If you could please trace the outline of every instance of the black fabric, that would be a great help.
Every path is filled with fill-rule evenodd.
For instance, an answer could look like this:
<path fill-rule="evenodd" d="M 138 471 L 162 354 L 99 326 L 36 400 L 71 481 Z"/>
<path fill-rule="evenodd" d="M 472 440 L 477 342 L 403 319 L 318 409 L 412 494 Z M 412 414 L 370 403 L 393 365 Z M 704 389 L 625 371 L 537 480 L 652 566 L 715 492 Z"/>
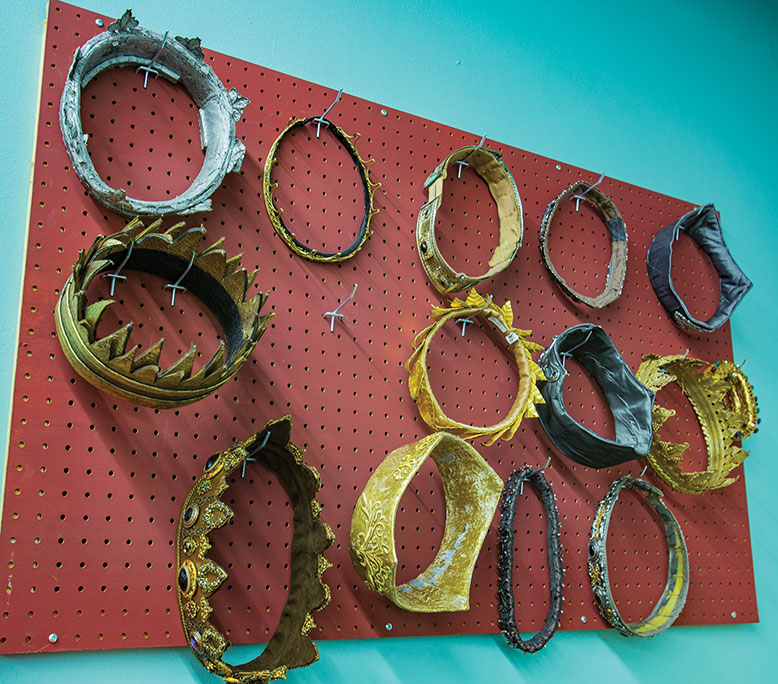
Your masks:
<path fill-rule="evenodd" d="M 713 332 L 727 322 L 736 307 L 751 288 L 752 283 L 735 262 L 724 241 L 719 217 L 713 204 L 708 204 L 683 216 L 675 222 L 659 231 L 650 244 L 647 254 L 648 275 L 658 299 L 680 327 L 700 332 Z M 673 246 L 678 230 L 684 230 L 710 258 L 719 276 L 720 288 L 719 303 L 715 312 L 707 321 L 698 320 L 691 314 L 673 286 L 671 272 Z"/>
<path fill-rule="evenodd" d="M 570 328 L 556 338 L 538 361 L 548 381 L 538 386 L 546 403 L 536 405 L 541 424 L 546 434 L 557 449 L 573 461 L 592 468 L 604 468 L 647 456 L 653 439 L 652 416 L 655 394 L 638 381 L 604 330 L 598 325 L 582 324 Z M 563 392 L 564 379 L 567 373 L 563 364 L 564 355 L 571 356 L 588 370 L 602 390 L 613 416 L 615 431 L 615 440 L 603 438 L 574 420 L 566 410 Z"/>
<path fill-rule="evenodd" d="M 218 321 L 225 335 L 227 358 L 227 364 L 231 362 L 234 354 L 239 351 L 244 340 L 244 335 L 241 316 L 233 299 L 220 283 L 203 270 L 193 266 L 179 284 L 190 291 L 205 305 Z M 155 250 L 148 250 L 136 246 L 125 265 L 126 269 L 149 273 L 166 279 L 173 283 L 186 271 L 189 262 L 175 255 Z M 109 272 L 121 264 L 127 255 L 127 250 L 112 253 L 106 258 L 110 263 L 101 272 Z"/>

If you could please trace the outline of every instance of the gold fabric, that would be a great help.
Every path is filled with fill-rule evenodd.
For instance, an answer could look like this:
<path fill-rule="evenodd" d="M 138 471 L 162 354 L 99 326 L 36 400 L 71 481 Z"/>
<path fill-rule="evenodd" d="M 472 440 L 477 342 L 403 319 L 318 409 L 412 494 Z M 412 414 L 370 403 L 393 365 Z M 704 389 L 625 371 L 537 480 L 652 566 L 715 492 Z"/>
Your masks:
<path fill-rule="evenodd" d="M 331 565 L 322 554 L 332 543 L 334 536 L 329 526 L 320 519 L 321 506 L 315 497 L 322 484 L 317 471 L 303 462 L 304 451 L 290 442 L 291 418 L 287 416 L 269 422 L 255 435 L 211 457 L 184 502 L 178 526 L 176 564 L 178 571 L 178 599 L 184 632 L 195 655 L 207 670 L 222 677 L 227 682 L 262 682 L 285 677 L 287 669 L 310 665 L 318 659 L 318 650 L 308 634 L 315 627 L 312 612 L 323 608 L 330 600 L 329 587 L 321 581 L 322 575 Z M 291 546 L 291 573 L 289 595 L 276 630 L 263 652 L 251 661 L 238 665 L 230 665 L 221 659 L 229 644 L 210 621 L 211 609 L 208 599 L 228 577 L 226 571 L 206 556 L 211 547 L 210 533 L 230 522 L 234 513 L 221 498 L 230 485 L 232 473 L 240 468 L 248 459 L 256 460 L 277 474 L 288 494 L 294 510 L 294 528 Z"/>
<path fill-rule="evenodd" d="M 684 493 L 697 494 L 732 484 L 738 478 L 729 476 L 732 470 L 740 465 L 749 454 L 734 442 L 747 437 L 757 430 L 757 405 L 753 389 L 741 369 L 732 362 L 724 360 L 714 364 L 680 355 L 662 357 L 649 353 L 644 359 L 636 374 L 637 379 L 658 395 L 653 412 L 654 440 L 647 459 L 658 475 L 675 489 Z M 707 445 L 708 465 L 706 471 L 684 472 L 681 468 L 681 461 L 690 444 L 662 441 L 659 437 L 659 429 L 675 411 L 666 409 L 659 405 L 659 391 L 675 380 L 691 404 L 698 419 Z"/>
<path fill-rule="evenodd" d="M 417 244 L 423 268 L 435 288 L 442 293 L 459 292 L 475 286 L 507 268 L 521 245 L 523 236 L 523 216 L 521 200 L 514 180 L 500 153 L 486 148 L 469 146 L 452 152 L 432 173 L 425 184 L 429 191 L 427 203 L 421 208 L 417 222 Z M 447 263 L 438 250 L 435 233 L 436 214 L 442 203 L 444 181 L 447 176 L 449 166 L 465 160 L 487 184 L 498 210 L 500 229 L 499 244 L 489 262 L 490 269 L 481 276 L 472 276 L 457 272 Z"/>
<path fill-rule="evenodd" d="M 473 569 L 499 500 L 503 484 L 501 479 L 471 445 L 457 437 L 442 431 L 392 451 L 370 477 L 355 506 L 350 533 L 350 553 L 355 568 L 370 589 L 383 595 L 403 609 L 415 612 L 461 611 L 469 609 L 469 591 Z M 395 545 L 394 532 L 397 511 L 402 495 L 428 456 L 434 460 L 442 478 L 446 503 L 446 520 L 443 538 L 436 557 L 429 566 L 415 578 L 397 587 L 396 580 L 398 561 Z"/>
<path fill-rule="evenodd" d="M 253 350 L 273 314 L 259 315 L 268 294 L 260 293 L 249 299 L 244 299 L 258 271 L 248 274 L 245 269 L 239 269 L 240 257 L 228 258 L 222 248 L 223 238 L 201 252 L 199 248 L 207 233 L 203 227 L 187 229 L 182 222 L 163 232 L 158 231 L 161 221 L 157 221 L 147 227 L 135 218 L 121 232 L 108 236 L 99 236 L 87 251 L 81 250 L 72 272 L 62 289 L 55 311 L 56 330 L 66 358 L 78 373 L 95 387 L 125 401 L 153 408 L 172 408 L 198 401 L 223 385 L 235 374 Z M 102 315 L 115 301 L 103 300 L 88 304 L 86 297 L 87 288 L 96 276 L 116 268 L 123 259 L 127 255 L 126 269 L 136 268 L 130 258 L 137 262 L 137 269 L 162 275 L 158 268 L 167 268 L 179 276 L 190 263 L 189 276 L 199 284 L 197 295 L 200 299 L 212 299 L 217 305 L 210 309 L 222 323 L 228 343 L 221 341 L 212 358 L 196 374 L 192 373 L 197 350 L 195 344 L 169 368 L 162 370 L 158 365 L 164 338 L 140 353 L 138 344 L 127 350 L 128 340 L 133 326 L 131 322 L 105 336 L 98 336 L 98 325 Z"/>
<path fill-rule="evenodd" d="M 544 350 L 541 346 L 527 340 L 532 331 L 513 328 L 513 314 L 511 304 L 507 301 L 501 308 L 472 289 L 464 302 L 456 298 L 451 301 L 449 309 L 434 307 L 431 315 L 439 320 L 418 334 L 414 342 L 414 351 L 406 365 L 410 373 L 409 389 L 423 419 L 433 430 L 442 430 L 456 434 L 466 439 L 486 437 L 485 445 L 492 445 L 499 437 L 507 441 L 513 437 L 524 416 L 538 418 L 535 403 L 546 403 L 537 387 L 537 382 L 546 379 L 542 371 L 532 359 L 531 353 Z M 514 402 L 507 416 L 499 422 L 490 426 L 473 426 L 448 418 L 432 392 L 427 369 L 427 355 L 432 338 L 449 320 L 476 315 L 492 323 L 504 336 L 514 354 L 519 375 L 519 384 Z"/>

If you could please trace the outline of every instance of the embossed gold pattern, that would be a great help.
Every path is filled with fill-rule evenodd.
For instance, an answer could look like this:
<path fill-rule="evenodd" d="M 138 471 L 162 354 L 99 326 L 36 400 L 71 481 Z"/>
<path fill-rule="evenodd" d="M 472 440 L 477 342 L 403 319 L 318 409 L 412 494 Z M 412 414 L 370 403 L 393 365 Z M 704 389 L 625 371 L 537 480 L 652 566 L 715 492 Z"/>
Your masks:
<path fill-rule="evenodd" d="M 410 394 L 416 403 L 422 418 L 433 430 L 443 430 L 460 436 L 465 439 L 487 437 L 485 444 L 492 445 L 499 437 L 506 441 L 513 437 L 524 416 L 537 418 L 536 403 L 545 403 L 537 387 L 537 382 L 545 379 L 543 372 L 532 359 L 531 353 L 544 350 L 541 346 L 528 340 L 531 331 L 513 328 L 513 314 L 511 304 L 507 301 L 501 308 L 472 289 L 465 301 L 455 298 L 450 303 L 450 309 L 433 307 L 432 315 L 437 321 L 419 333 L 413 343 L 414 350 L 406 366 L 410 373 L 409 384 Z M 514 355 L 519 375 L 519 384 L 514 402 L 507 417 L 495 425 L 481 427 L 465 424 L 447 417 L 432 391 L 427 370 L 427 355 L 432 338 L 451 319 L 476 315 L 491 322 L 505 337 Z"/>
<path fill-rule="evenodd" d="M 284 677 L 288 668 L 310 665 L 318 659 L 318 651 L 308 635 L 315 626 L 312 612 L 324 607 L 330 599 L 329 587 L 321 581 L 322 574 L 331 565 L 321 553 L 332 544 L 334 536 L 329 526 L 319 518 L 321 507 L 314 497 L 321 486 L 318 472 L 303 462 L 304 451 L 290 443 L 291 420 L 288 416 L 267 423 L 260 433 L 211 457 L 204 472 L 192 488 L 183 504 L 177 538 L 178 598 L 184 632 L 194 653 L 205 667 L 228 682 L 264 682 Z M 226 571 L 205 555 L 211 546 L 208 535 L 231 520 L 234 512 L 219 498 L 230 485 L 231 473 L 250 457 L 275 472 L 288 494 L 294 508 L 295 525 L 291 545 L 291 561 L 290 595 L 276 630 L 262 654 L 247 663 L 232 666 L 221 659 L 229 644 L 222 635 L 208 620 L 212 611 L 208 598 L 227 578 Z M 184 521 L 184 513 L 195 510 L 202 512 L 187 525 Z M 197 485 L 206 478 L 212 486 L 204 493 Z"/>
<path fill-rule="evenodd" d="M 358 500 L 353 514 L 350 535 L 350 551 L 353 564 L 368 588 L 383 595 L 400 607 L 415 612 L 466 611 L 469 607 L 469 590 L 474 566 L 498 503 L 503 484 L 501 479 L 471 445 L 454 435 L 441 432 L 392 451 L 373 473 Z M 441 545 L 433 562 L 413 580 L 396 586 L 397 557 L 394 536 L 394 529 L 397 511 L 403 493 L 428 456 L 434 460 L 442 478 L 446 502 L 446 521 Z"/>
<path fill-rule="evenodd" d="M 757 403 L 752 387 L 742 370 L 732 362 L 724 360 L 714 364 L 680 355 L 662 357 L 654 354 L 648 354 L 636 373 L 638 380 L 657 393 L 668 384 L 675 381 L 689 401 L 699 421 L 708 451 L 708 465 L 705 471 L 686 472 L 680 467 L 689 442 L 675 443 L 659 439 L 660 428 L 676 412 L 658 405 L 659 393 L 653 412 L 654 440 L 647 459 L 658 475 L 676 490 L 691 494 L 700 494 L 709 490 L 728 486 L 738 479 L 729 475 L 749 455 L 736 442 L 755 433 L 759 421 Z"/>

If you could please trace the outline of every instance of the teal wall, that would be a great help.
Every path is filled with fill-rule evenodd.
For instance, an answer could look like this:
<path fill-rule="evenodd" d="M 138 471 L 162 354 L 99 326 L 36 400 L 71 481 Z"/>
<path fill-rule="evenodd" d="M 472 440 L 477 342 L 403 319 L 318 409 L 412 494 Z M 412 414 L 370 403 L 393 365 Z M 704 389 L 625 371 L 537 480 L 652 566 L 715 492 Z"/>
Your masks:
<path fill-rule="evenodd" d="M 182 3 L 136 0 L 131 4 L 143 27 L 201 37 L 206 47 L 437 121 L 645 187 L 698 203 L 714 201 L 722 214 L 728 245 L 756 285 L 732 319 L 735 359 L 748 359 L 747 371 L 757 390 L 764 420 L 762 430 L 748 441 L 753 454 L 745 465 L 760 624 L 733 627 L 675 627 L 654 640 L 625 639 L 612 631 L 559 632 L 546 650 L 532 657 L 508 651 L 497 636 L 457 637 L 320 642 L 321 661 L 307 670 L 290 673 L 290 682 L 478 682 L 497 677 L 510 681 L 775 681 L 772 657 L 778 641 L 776 490 L 775 363 L 778 233 L 775 222 L 778 146 L 778 5 L 773 1 L 661 0 L 650 3 L 588 2 L 443 2 L 292 2 L 192 0 Z M 43 0 L 0 3 L 0 56 L 3 217 L 0 232 L 0 415 L 5 419 L 11 386 L 42 31 L 46 10 Z M 183 648 L 0 657 L 0 682 L 214 682 Z M 120 16 L 128 0 L 81 0 L 80 5 L 109 16 Z"/>

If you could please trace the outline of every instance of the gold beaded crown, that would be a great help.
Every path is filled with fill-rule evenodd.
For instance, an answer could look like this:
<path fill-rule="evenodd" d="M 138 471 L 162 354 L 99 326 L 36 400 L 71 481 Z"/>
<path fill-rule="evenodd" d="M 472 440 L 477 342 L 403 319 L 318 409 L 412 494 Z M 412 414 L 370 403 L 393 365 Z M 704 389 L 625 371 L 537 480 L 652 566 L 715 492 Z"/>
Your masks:
<path fill-rule="evenodd" d="M 259 293 L 249 299 L 245 299 L 257 273 L 240 268 L 240 255 L 228 259 L 222 248 L 223 238 L 200 252 L 200 246 L 207 233 L 203 227 L 187 228 L 182 222 L 163 232 L 158 231 L 161 221 L 156 221 L 147 227 L 135 218 L 120 233 L 98 237 L 87 251 L 80 250 L 72 274 L 63 287 L 55 312 L 57 333 L 67 359 L 78 373 L 96 387 L 118 398 L 154 408 L 168 408 L 192 403 L 215 391 L 234 375 L 250 354 L 274 314 L 259 315 L 268 294 Z M 104 312 L 115 302 L 109 299 L 88 304 L 86 294 L 90 284 L 98 274 L 114 270 L 114 275 L 121 267 L 153 273 L 182 283 L 179 289 L 188 288 L 209 308 L 222 327 L 226 341 L 222 340 L 212 358 L 196 373 L 192 374 L 197 349 L 194 344 L 169 368 L 163 370 L 158 366 L 164 338 L 140 353 L 138 344 L 128 350 L 127 343 L 133 326 L 131 322 L 104 336 L 98 336 L 98 325 Z"/>
<path fill-rule="evenodd" d="M 659 475 L 674 488 L 685 493 L 698 494 L 711 489 L 725 487 L 736 481 L 738 477 L 729 477 L 731 471 L 742 463 L 749 454 L 736 443 L 757 431 L 758 415 L 757 402 L 752 388 L 742 370 L 732 362 L 723 360 L 713 364 L 681 355 L 661 357 L 654 354 L 644 355 L 636 376 L 639 381 L 657 393 L 671 382 L 676 381 L 692 406 L 699 421 L 707 447 L 709 463 L 706 471 L 684 472 L 680 465 L 690 444 L 665 441 L 658 438 L 658 430 L 676 411 L 655 404 L 653 411 L 654 440 L 647 459 Z"/>

